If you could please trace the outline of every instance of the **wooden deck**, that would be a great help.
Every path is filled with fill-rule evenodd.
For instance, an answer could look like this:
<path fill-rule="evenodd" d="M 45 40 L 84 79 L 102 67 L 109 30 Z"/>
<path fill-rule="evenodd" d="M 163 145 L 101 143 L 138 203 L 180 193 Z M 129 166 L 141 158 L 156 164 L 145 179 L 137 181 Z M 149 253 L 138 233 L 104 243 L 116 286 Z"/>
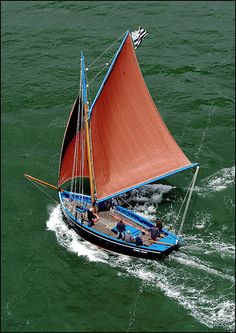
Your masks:
<path fill-rule="evenodd" d="M 93 227 L 94 229 L 113 237 L 116 238 L 116 233 L 111 230 L 117 225 L 117 224 L 122 218 L 125 225 L 129 225 L 135 228 L 141 232 L 142 234 L 143 243 L 148 246 L 152 244 L 153 242 L 150 237 L 150 233 L 147 229 L 143 228 L 130 219 L 126 217 L 125 217 L 120 214 L 116 212 L 114 213 L 109 212 L 111 211 L 103 211 L 98 214 L 99 216 L 99 221 L 95 223 Z"/>
<path fill-rule="evenodd" d="M 154 242 L 151 240 L 149 231 L 145 228 L 137 224 L 132 220 L 128 218 L 123 216 L 117 212 L 105 211 L 100 211 L 99 213 L 98 211 L 99 220 L 91 227 L 98 231 L 111 237 L 117 238 L 115 237 L 117 237 L 116 233 L 112 230 L 122 218 L 125 225 L 131 226 L 138 230 L 142 233 L 142 237 L 144 245 L 149 246 Z M 87 214 L 82 214 L 75 210 L 75 209 L 69 201 L 70 200 L 64 200 L 64 203 L 67 209 L 75 216 L 79 219 L 83 216 L 85 223 L 89 222 L 88 221 L 87 218 Z"/>

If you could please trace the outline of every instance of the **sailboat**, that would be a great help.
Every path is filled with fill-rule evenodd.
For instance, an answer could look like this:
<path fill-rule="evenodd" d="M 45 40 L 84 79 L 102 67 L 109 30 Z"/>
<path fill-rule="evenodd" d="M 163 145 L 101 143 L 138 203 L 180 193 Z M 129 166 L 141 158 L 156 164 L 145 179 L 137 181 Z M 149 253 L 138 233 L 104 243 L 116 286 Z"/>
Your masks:
<path fill-rule="evenodd" d="M 191 163 L 178 145 L 166 126 L 155 105 L 143 78 L 136 56 L 136 50 L 131 33 L 127 31 L 124 35 L 120 45 L 114 55 L 100 87 L 91 105 L 88 100 L 87 70 L 83 53 L 81 55 L 80 89 L 72 108 L 65 130 L 60 156 L 58 186 L 54 186 L 58 192 L 61 208 L 67 223 L 72 228 L 84 239 L 110 251 L 136 257 L 155 259 L 165 257 L 173 251 L 177 251 L 181 245 L 179 236 L 163 227 L 157 239 L 151 239 L 150 232 L 156 223 L 122 205 L 120 198 L 125 194 L 145 185 L 153 183 L 192 168 L 196 168 L 188 198 L 188 205 L 199 167 L 198 163 Z M 127 241 L 122 237 L 118 237 L 117 223 L 122 220 L 125 227 L 125 234 L 130 233 L 131 241 Z M 85 179 L 89 179 L 90 194 L 85 194 Z M 24 175 L 29 179 L 48 184 L 31 176 Z M 62 189 L 63 184 L 70 182 L 70 189 Z M 88 217 L 91 210 L 97 218 L 92 220 Z M 143 239 L 140 245 L 136 241 L 139 235 Z"/>

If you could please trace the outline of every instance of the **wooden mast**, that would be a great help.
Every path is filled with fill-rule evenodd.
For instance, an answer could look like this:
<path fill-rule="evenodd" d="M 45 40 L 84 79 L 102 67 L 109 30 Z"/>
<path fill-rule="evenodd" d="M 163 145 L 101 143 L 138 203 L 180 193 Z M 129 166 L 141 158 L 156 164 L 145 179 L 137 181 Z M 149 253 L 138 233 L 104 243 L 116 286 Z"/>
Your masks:
<path fill-rule="evenodd" d="M 93 177 L 92 158 L 91 145 L 90 140 L 89 125 L 89 121 L 88 116 L 89 112 L 87 102 L 85 105 L 84 103 L 85 121 L 86 139 L 87 144 L 88 162 L 89 170 L 90 188 L 92 205 L 94 205 L 95 199 L 95 194 L 94 196 L 95 191 L 94 190 Z"/>
<path fill-rule="evenodd" d="M 87 151 L 88 159 L 89 175 L 90 185 L 90 189 L 92 205 L 94 205 L 95 201 L 95 194 L 94 179 L 93 172 L 92 157 L 91 140 L 90 136 L 89 119 L 89 111 L 87 99 L 87 87 L 85 73 L 84 57 L 82 52 L 81 55 L 81 65 L 82 85 L 82 96 L 84 115 L 85 123 L 86 139 Z"/>

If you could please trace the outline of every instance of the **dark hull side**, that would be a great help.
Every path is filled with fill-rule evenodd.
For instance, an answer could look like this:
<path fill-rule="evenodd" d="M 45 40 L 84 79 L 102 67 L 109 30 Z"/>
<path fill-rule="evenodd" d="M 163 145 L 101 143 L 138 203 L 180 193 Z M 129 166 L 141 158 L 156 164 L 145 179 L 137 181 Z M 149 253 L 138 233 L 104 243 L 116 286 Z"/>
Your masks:
<path fill-rule="evenodd" d="M 84 239 L 96 245 L 113 252 L 119 253 L 130 256 L 149 259 L 161 259 L 165 257 L 175 250 L 174 246 L 169 248 L 164 252 L 153 251 L 135 246 L 129 245 L 125 243 L 123 244 L 115 240 L 110 240 L 105 237 L 101 237 L 95 233 L 91 230 L 88 231 L 88 229 L 77 223 L 67 215 L 65 211 L 62 209 L 63 214 L 66 222 L 70 228 L 71 228 Z"/>

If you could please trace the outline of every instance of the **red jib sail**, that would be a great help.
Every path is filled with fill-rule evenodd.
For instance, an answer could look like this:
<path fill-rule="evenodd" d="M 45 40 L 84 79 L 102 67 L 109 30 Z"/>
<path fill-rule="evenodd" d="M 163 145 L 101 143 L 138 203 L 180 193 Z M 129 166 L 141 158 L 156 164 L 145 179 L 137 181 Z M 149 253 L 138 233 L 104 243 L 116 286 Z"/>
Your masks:
<path fill-rule="evenodd" d="M 91 108 L 91 133 L 94 174 L 97 196 L 97 200 L 102 200 L 127 191 L 143 184 L 149 183 L 159 178 L 191 165 L 191 163 L 182 151 L 170 133 L 162 119 L 150 95 L 143 78 L 137 61 L 131 37 L 127 34 L 109 71 Z"/>
<path fill-rule="evenodd" d="M 83 177 L 87 177 L 89 176 L 87 156 L 87 152 L 85 131 L 83 125 L 82 116 L 83 118 L 82 104 L 78 95 L 71 110 L 70 115 L 65 132 L 62 146 L 60 162 L 59 171 L 59 175 L 58 186 L 60 186 L 65 182 L 73 178 L 81 176 Z"/>

